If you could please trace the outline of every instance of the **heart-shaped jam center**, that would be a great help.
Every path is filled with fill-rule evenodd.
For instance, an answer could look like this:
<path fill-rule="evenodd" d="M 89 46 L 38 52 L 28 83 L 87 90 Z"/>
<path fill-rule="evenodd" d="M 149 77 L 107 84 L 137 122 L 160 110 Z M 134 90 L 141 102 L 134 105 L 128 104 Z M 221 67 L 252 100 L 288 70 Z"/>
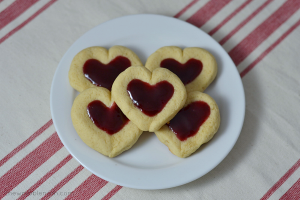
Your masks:
<path fill-rule="evenodd" d="M 128 93 L 134 104 L 137 107 L 145 114 L 151 117 L 154 116 L 160 112 L 171 98 L 172 97 L 174 92 L 174 88 L 173 85 L 166 81 L 161 81 L 154 85 L 151 85 L 138 79 L 134 79 L 128 84 L 127 89 Z"/>
<path fill-rule="evenodd" d="M 166 59 L 165 59 L 161 62 L 160 67 L 166 68 L 173 72 L 174 73 L 180 78 L 184 85 L 185 85 L 191 82 L 201 73 L 203 66 L 202 62 L 199 60 L 194 59 L 190 59 L 184 64 L 179 63 L 179 62 L 174 59 L 170 58 Z"/>
<path fill-rule="evenodd" d="M 201 101 L 195 101 L 197 102 L 193 102 L 178 112 L 176 116 L 172 119 L 168 125 L 169 127 L 175 134 L 179 140 L 184 141 L 189 137 L 191 137 L 195 135 L 199 130 L 200 126 L 207 120 L 210 114 L 210 109 L 209 105 L 205 102 Z"/>
<path fill-rule="evenodd" d="M 115 103 L 110 107 L 106 107 L 102 102 L 98 100 L 93 100 L 95 101 L 90 102 L 87 107 L 87 112 L 90 118 L 97 127 L 102 130 L 106 132 L 110 135 L 112 135 L 116 133 L 122 129 L 129 121 L 129 119 L 124 115 L 120 109 Z"/>
<path fill-rule="evenodd" d="M 112 60 L 107 64 L 104 64 L 99 61 L 95 59 L 90 59 L 85 62 L 83 68 L 83 72 L 86 78 L 92 83 L 97 86 L 105 87 L 109 90 L 111 90 L 112 85 L 117 76 L 126 69 L 131 66 L 131 63 L 129 59 L 125 57 L 121 56 L 118 56 Z"/>

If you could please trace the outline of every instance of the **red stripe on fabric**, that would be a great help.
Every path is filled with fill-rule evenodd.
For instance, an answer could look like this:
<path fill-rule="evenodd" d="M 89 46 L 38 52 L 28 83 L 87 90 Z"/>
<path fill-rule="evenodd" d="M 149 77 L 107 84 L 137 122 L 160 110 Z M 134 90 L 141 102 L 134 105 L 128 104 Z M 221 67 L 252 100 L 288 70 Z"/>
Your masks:
<path fill-rule="evenodd" d="M 253 31 L 237 45 L 228 53 L 236 65 L 238 65 L 252 52 L 266 39 L 281 25 L 287 20 L 299 9 L 300 5 L 300 1 L 298 0 L 290 0 L 288 1 L 287 1 L 267 19 L 262 23 Z"/>
<path fill-rule="evenodd" d="M 226 36 L 219 42 L 222 46 L 226 41 L 227 41 L 237 32 L 253 18 L 262 10 L 270 3 L 274 0 L 269 0 L 267 1 L 256 10 L 242 22 Z"/>
<path fill-rule="evenodd" d="M 104 186 L 109 182 L 100 178 L 93 174 L 90 176 L 80 185 L 69 195 L 65 198 L 65 200 L 70 199 L 89 199 L 95 194 Z"/>
<path fill-rule="evenodd" d="M 58 151 L 60 149 L 64 146 L 63 145 L 60 140 L 56 132 L 55 132 L 39 146 L 25 157 L 7 172 L 0 178 L 0 199 L 2 198 L 23 181 L 34 171 L 39 167 Z"/>
<path fill-rule="evenodd" d="M 295 184 L 279 199 L 281 200 L 299 200 L 300 198 L 300 177 Z"/>
<path fill-rule="evenodd" d="M 51 5 L 58 0 L 51 0 L 35 13 L 30 17 L 18 26 L 3 37 L 0 40 L 0 44 L 10 37 L 12 35 L 18 31 L 31 21 L 41 13 L 45 10 Z"/>
<path fill-rule="evenodd" d="M 0 13 L 0 30 L 9 23 L 15 19 L 19 16 L 34 4 L 39 0 L 29 0 L 23 1 L 25 0 L 17 0 L 14 2 L 5 9 Z"/>
<path fill-rule="evenodd" d="M 254 61 L 246 68 L 240 73 L 240 76 L 243 77 L 252 69 L 267 55 L 282 41 L 295 29 L 300 25 L 300 20 L 290 28 L 279 38 L 267 49 Z"/>
<path fill-rule="evenodd" d="M 248 0 L 245 2 L 232 13 L 227 17 L 216 27 L 207 34 L 212 35 L 216 32 L 231 19 L 245 7 L 253 0 Z"/>
<path fill-rule="evenodd" d="M 18 200 L 23 200 L 27 198 L 30 195 L 42 184 L 47 180 L 62 167 L 72 159 L 72 157 L 73 156 L 69 155 L 66 157 L 58 164 L 52 169 L 48 172 L 37 182 L 32 186 L 17 199 Z"/>
<path fill-rule="evenodd" d="M 102 198 L 102 200 L 108 200 L 118 192 L 122 187 L 122 186 L 117 185 L 115 188 L 110 191 L 107 195 Z"/>
<path fill-rule="evenodd" d="M 42 200 L 46 200 L 53 196 L 56 192 L 66 184 L 74 177 L 83 169 L 84 169 L 83 166 L 79 165 L 81 166 L 79 166 L 69 174 L 60 182 L 53 188 L 42 198 L 40 199 Z"/>
<path fill-rule="evenodd" d="M 262 200 L 267 200 L 281 185 L 296 171 L 300 166 L 300 159 L 284 174 L 285 175 L 281 177 L 267 192 L 261 199 Z"/>
<path fill-rule="evenodd" d="M 178 18 L 179 17 L 185 12 L 186 12 L 186 10 L 193 6 L 193 5 L 199 1 L 200 0 L 194 0 L 191 2 L 185 7 L 174 16 L 174 18 Z"/>
<path fill-rule="evenodd" d="M 215 1 L 210 1 L 207 3 L 201 8 L 193 15 L 186 21 L 198 27 L 200 27 L 203 25 L 217 13 L 226 5 L 232 0 L 213 0 Z"/>
<path fill-rule="evenodd" d="M 0 161 L 0 167 L 5 163 L 17 153 L 25 147 L 30 143 L 37 137 L 53 124 L 53 123 L 52 119 L 51 119 L 27 139 L 21 144 L 8 154 L 2 159 Z"/>

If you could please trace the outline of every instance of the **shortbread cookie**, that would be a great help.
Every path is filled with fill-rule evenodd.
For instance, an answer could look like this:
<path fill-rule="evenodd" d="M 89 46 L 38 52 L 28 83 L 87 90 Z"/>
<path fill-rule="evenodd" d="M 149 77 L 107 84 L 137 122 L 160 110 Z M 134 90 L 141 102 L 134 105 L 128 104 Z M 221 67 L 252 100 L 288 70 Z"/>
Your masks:
<path fill-rule="evenodd" d="M 141 61 L 135 53 L 129 49 L 125 47 L 121 46 L 113 46 L 108 50 L 102 47 L 95 46 L 87 48 L 79 52 L 74 58 L 71 64 L 69 72 L 69 82 L 73 88 L 80 92 L 88 88 L 100 86 L 110 90 L 113 83 L 116 77 L 123 71 L 127 68 L 133 65 L 142 65 Z"/>
<path fill-rule="evenodd" d="M 151 71 L 157 68 L 167 68 L 178 76 L 186 87 L 187 92 L 198 91 L 203 92 L 215 78 L 217 73 L 217 63 L 213 55 L 206 50 L 201 48 L 193 47 L 185 48 L 183 51 L 181 48 L 173 46 L 167 46 L 159 49 L 151 55 L 147 60 L 145 67 Z"/>
<path fill-rule="evenodd" d="M 193 153 L 204 143 L 208 142 L 214 135 L 217 131 L 219 127 L 220 123 L 220 116 L 218 107 L 216 103 L 209 95 L 199 92 L 195 91 L 195 92 L 188 93 L 187 101 L 185 105 L 169 123 L 165 125 L 159 130 L 155 132 L 156 135 L 160 141 L 166 145 L 173 154 L 179 157 L 188 157 Z"/>
<path fill-rule="evenodd" d="M 166 123 L 173 118 L 180 109 L 184 106 L 186 99 L 186 90 L 183 84 L 177 76 L 167 69 L 161 68 L 155 69 L 152 73 L 144 67 L 140 66 L 132 66 L 127 69 L 118 76 L 112 87 L 112 95 L 115 101 L 125 115 L 143 131 L 155 131 L 161 128 Z"/>
<path fill-rule="evenodd" d="M 71 111 L 71 116 L 74 127 L 81 139 L 90 147 L 104 155 L 111 157 L 114 157 L 131 148 L 143 132 L 123 114 L 111 97 L 110 91 L 101 87 L 97 88 L 89 88 L 78 95 L 74 101 Z"/>

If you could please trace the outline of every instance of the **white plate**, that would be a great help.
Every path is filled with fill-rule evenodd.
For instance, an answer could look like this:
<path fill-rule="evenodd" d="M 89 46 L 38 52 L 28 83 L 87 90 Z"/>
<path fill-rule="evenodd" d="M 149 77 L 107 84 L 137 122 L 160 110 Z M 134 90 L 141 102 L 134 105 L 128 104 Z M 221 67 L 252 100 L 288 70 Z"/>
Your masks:
<path fill-rule="evenodd" d="M 240 133 L 243 124 L 245 111 L 245 98 L 242 83 L 236 67 L 226 52 L 214 39 L 198 28 L 178 19 L 157 15 L 141 14 L 118 18 L 99 25 L 86 33 L 75 42 L 65 54 L 58 65 L 52 84 L 50 99 L 52 117 L 54 125 L 61 140 L 70 153 L 86 168 L 96 175 L 106 180 L 126 187 L 142 189 L 160 189 L 178 186 L 192 181 L 206 174 L 220 163 L 227 155 L 233 147 Z M 147 57 L 159 48 L 164 46 L 195 47 L 201 47 L 210 51 L 216 58 L 218 65 L 218 74 L 215 80 L 205 92 L 212 96 L 219 106 L 221 117 L 221 125 L 219 130 L 211 141 L 204 145 L 191 156 L 185 159 L 179 158 L 172 154 L 165 145 L 160 142 L 153 133 L 144 132 L 136 144 L 129 150 L 115 158 L 108 158 L 88 147 L 79 137 L 73 127 L 70 115 L 72 103 L 77 94 L 68 82 L 68 73 L 70 64 L 74 56 L 83 49 L 92 46 L 102 46 L 108 48 L 115 45 L 120 45 L 128 47 L 138 54 L 144 64 Z"/>

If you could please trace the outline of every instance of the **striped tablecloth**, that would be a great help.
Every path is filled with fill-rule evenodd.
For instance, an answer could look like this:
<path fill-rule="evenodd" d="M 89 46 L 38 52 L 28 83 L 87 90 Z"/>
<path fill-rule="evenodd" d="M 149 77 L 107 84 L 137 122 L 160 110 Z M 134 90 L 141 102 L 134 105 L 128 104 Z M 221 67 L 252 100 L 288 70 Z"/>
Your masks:
<path fill-rule="evenodd" d="M 235 199 L 300 199 L 300 86 L 300 0 L 295 0 L 210 0 L 183 0 L 179 1 L 163 0 L 114 0 L 110 1 L 100 0 L 81 1 L 77 0 L 0 0 L 0 103 L 1 114 L 0 119 L 0 199 L 90 199 Z M 169 189 L 148 191 L 126 188 L 103 180 L 82 167 L 67 151 L 59 139 L 52 122 L 49 106 L 51 82 L 58 63 L 66 51 L 76 39 L 95 26 L 108 20 L 126 15 L 139 13 L 149 13 L 173 16 L 199 27 L 210 35 L 223 46 L 235 63 L 242 78 L 246 95 L 246 113 L 244 125 L 240 137 L 230 154 L 213 170 L 199 179 L 183 186 Z"/>

